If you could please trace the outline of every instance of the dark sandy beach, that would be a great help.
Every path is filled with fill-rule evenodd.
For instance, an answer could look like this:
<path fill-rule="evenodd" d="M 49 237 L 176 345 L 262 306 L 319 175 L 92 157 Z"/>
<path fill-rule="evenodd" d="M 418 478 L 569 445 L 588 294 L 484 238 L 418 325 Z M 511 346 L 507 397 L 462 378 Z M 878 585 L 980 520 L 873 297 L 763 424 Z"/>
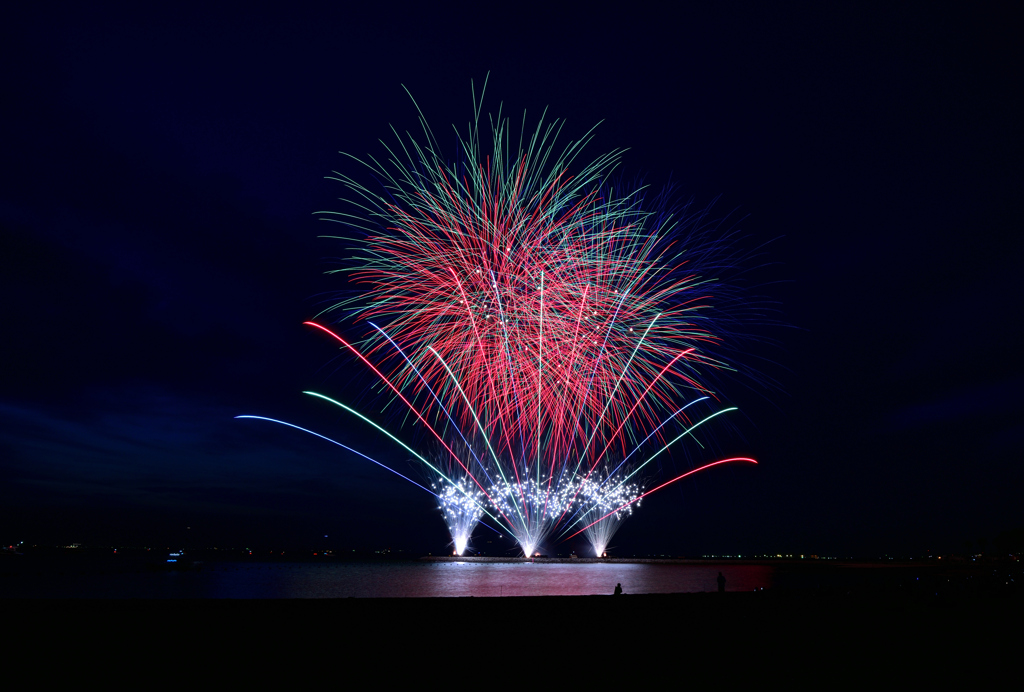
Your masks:
<path fill-rule="evenodd" d="M 352 666 L 385 665 L 415 656 L 449 665 L 453 657 L 466 656 L 488 673 L 502 671 L 512 655 L 535 656 L 550 666 L 552 656 L 576 669 L 583 663 L 601 668 L 620 665 L 693 666 L 703 674 L 757 676 L 760 666 L 781 666 L 800 675 L 840 674 L 845 678 L 891 669 L 906 681 L 967 672 L 978 666 L 989 672 L 1010 665 L 1020 651 L 1024 603 L 1019 592 L 992 584 L 970 589 L 947 580 L 948 590 L 935 590 L 944 575 L 935 572 L 933 581 L 917 589 L 898 586 L 872 591 L 775 590 L 759 592 L 515 598 L 437 598 L 242 600 L 9 600 L 3 603 L 9 623 L 18 622 L 20 648 L 53 647 L 86 655 L 116 656 L 157 662 L 169 659 L 291 667 L 310 661 Z"/>

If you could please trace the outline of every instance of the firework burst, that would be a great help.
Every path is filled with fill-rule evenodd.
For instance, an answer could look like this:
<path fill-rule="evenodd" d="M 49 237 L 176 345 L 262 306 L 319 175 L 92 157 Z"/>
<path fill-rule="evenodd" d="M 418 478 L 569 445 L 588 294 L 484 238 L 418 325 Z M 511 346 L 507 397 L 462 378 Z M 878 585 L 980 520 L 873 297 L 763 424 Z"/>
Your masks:
<path fill-rule="evenodd" d="M 615 151 L 571 171 L 590 135 L 557 150 L 558 121 L 517 133 L 500 114 L 491 121 L 491 146 L 483 148 L 478 103 L 474 103 L 476 118 L 465 137 L 459 136 L 456 161 L 448 163 L 424 121 L 425 145 L 411 139 L 391 148 L 386 162 L 365 162 L 385 189 L 374 193 L 352 177 L 339 173 L 332 177 L 345 185 L 353 212 L 324 212 L 324 219 L 340 221 L 358 232 L 345 238 L 358 248 L 348 269 L 360 292 L 327 310 L 383 326 L 369 332 L 363 346 L 368 357 L 388 357 L 397 343 L 410 355 L 388 373 L 407 395 L 423 402 L 424 415 L 440 415 L 440 407 L 514 457 L 538 456 L 541 449 L 553 460 L 566 455 L 581 439 L 598 441 L 584 446 L 583 455 L 601 456 L 600 441 L 618 441 L 624 453 L 635 429 L 654 425 L 682 397 L 705 391 L 700 373 L 724 365 L 707 350 L 719 340 L 703 318 L 712 297 L 705 291 L 714 280 L 689 267 L 687 228 L 701 219 L 645 210 L 642 190 L 620 193 L 608 181 L 620 157 Z"/>
<path fill-rule="evenodd" d="M 585 532 L 598 556 L 603 554 L 611 535 L 643 494 L 633 477 L 671 446 L 729 407 L 696 421 L 686 409 L 699 401 L 714 406 L 718 398 L 707 383 L 708 372 L 729 367 L 717 351 L 723 340 L 712 319 L 717 266 L 704 217 L 648 200 L 645 188 L 624 188 L 611 182 L 622 152 L 615 151 L 582 163 L 582 151 L 594 132 L 559 148 L 560 121 L 517 130 L 500 114 L 488 119 L 489 138 L 481 130 L 481 104 L 474 95 L 474 119 L 465 133 L 457 133 L 455 157 L 448 160 L 421 114 L 423 139 L 399 138 L 383 158 L 360 161 L 383 186 L 373 190 L 344 172 L 330 176 L 344 185 L 346 210 L 320 214 L 347 227 L 343 239 L 354 251 L 345 270 L 359 291 L 324 310 L 359 337 L 351 342 L 318 321 L 309 323 L 334 337 L 379 376 L 387 402 L 410 412 L 418 428 L 439 441 L 442 459 L 426 464 L 458 554 L 464 550 L 473 526 L 485 515 L 513 535 L 527 556 L 552 535 Z M 622 465 L 643 449 L 659 448 L 645 460 Z M 625 460 L 607 472 L 609 455 Z M 383 433 L 414 451 L 376 422 Z M 362 418 L 353 408 L 328 399 Z"/>
<path fill-rule="evenodd" d="M 469 471 L 479 456 L 467 443 L 452 445 L 456 456 L 452 456 L 448 450 L 441 450 L 433 455 L 433 470 L 428 473 L 431 477 L 431 487 L 438 499 L 441 512 L 451 537 L 455 555 L 461 556 L 467 550 L 473 531 L 485 513 L 485 503 L 487 499 L 482 489 L 477 487 Z"/>
<path fill-rule="evenodd" d="M 605 556 L 608 545 L 624 519 L 632 514 L 634 507 L 639 507 L 639 497 L 642 489 L 636 484 L 621 481 L 607 476 L 603 481 L 593 476 L 582 481 L 578 492 L 580 507 L 581 521 L 585 523 L 584 533 L 596 557 Z"/>

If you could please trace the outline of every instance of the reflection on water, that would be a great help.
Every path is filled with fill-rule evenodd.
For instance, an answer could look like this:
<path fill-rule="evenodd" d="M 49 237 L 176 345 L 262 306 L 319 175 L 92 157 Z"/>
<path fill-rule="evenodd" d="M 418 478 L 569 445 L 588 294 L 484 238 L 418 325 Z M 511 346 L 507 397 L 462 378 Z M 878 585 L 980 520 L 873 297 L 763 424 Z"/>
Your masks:
<path fill-rule="evenodd" d="M 628 564 L 615 563 L 563 564 L 502 563 L 496 564 L 461 563 L 426 564 L 432 570 L 415 575 L 419 584 L 410 583 L 401 590 L 415 590 L 411 595 L 434 596 L 526 596 L 611 594 L 617 583 L 621 583 L 625 593 L 666 593 L 712 591 L 717 589 L 716 579 L 719 571 L 715 566 Z M 772 568 L 765 566 L 738 566 L 729 570 L 727 589 L 748 590 L 768 586 Z"/>
<path fill-rule="evenodd" d="M 718 570 L 725 572 L 728 591 L 746 591 L 770 587 L 774 568 L 766 565 L 673 565 L 602 563 L 568 564 L 513 563 L 392 563 L 225 563 L 209 565 L 201 572 L 59 575 L 7 583 L 5 597 L 86 598 L 277 598 L 482 597 L 611 594 L 619 582 L 626 594 L 716 591 Z"/>

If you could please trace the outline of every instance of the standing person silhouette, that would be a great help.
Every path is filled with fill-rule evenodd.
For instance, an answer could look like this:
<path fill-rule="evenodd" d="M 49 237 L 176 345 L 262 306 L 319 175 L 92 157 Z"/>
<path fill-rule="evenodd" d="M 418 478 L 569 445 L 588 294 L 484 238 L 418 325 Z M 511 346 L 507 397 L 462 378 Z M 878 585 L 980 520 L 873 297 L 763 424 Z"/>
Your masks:
<path fill-rule="evenodd" d="M 717 577 L 718 591 L 720 593 L 724 593 L 725 589 L 726 579 L 720 570 Z"/>
<path fill-rule="evenodd" d="M 612 595 L 622 595 L 623 591 L 621 585 L 621 583 L 617 583 L 617 584 L 614 590 L 614 594 Z"/>

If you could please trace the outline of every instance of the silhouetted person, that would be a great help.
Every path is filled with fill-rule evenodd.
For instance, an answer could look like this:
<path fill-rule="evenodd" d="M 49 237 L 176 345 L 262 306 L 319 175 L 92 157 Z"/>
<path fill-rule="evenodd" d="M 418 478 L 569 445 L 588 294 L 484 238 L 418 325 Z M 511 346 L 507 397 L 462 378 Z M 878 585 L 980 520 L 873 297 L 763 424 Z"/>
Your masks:
<path fill-rule="evenodd" d="M 726 579 L 720 571 L 717 578 L 718 590 L 719 593 L 724 593 L 725 589 Z"/>
<path fill-rule="evenodd" d="M 614 595 L 621 595 L 623 592 L 621 585 L 621 583 L 617 583 L 617 584 L 614 590 Z"/>

